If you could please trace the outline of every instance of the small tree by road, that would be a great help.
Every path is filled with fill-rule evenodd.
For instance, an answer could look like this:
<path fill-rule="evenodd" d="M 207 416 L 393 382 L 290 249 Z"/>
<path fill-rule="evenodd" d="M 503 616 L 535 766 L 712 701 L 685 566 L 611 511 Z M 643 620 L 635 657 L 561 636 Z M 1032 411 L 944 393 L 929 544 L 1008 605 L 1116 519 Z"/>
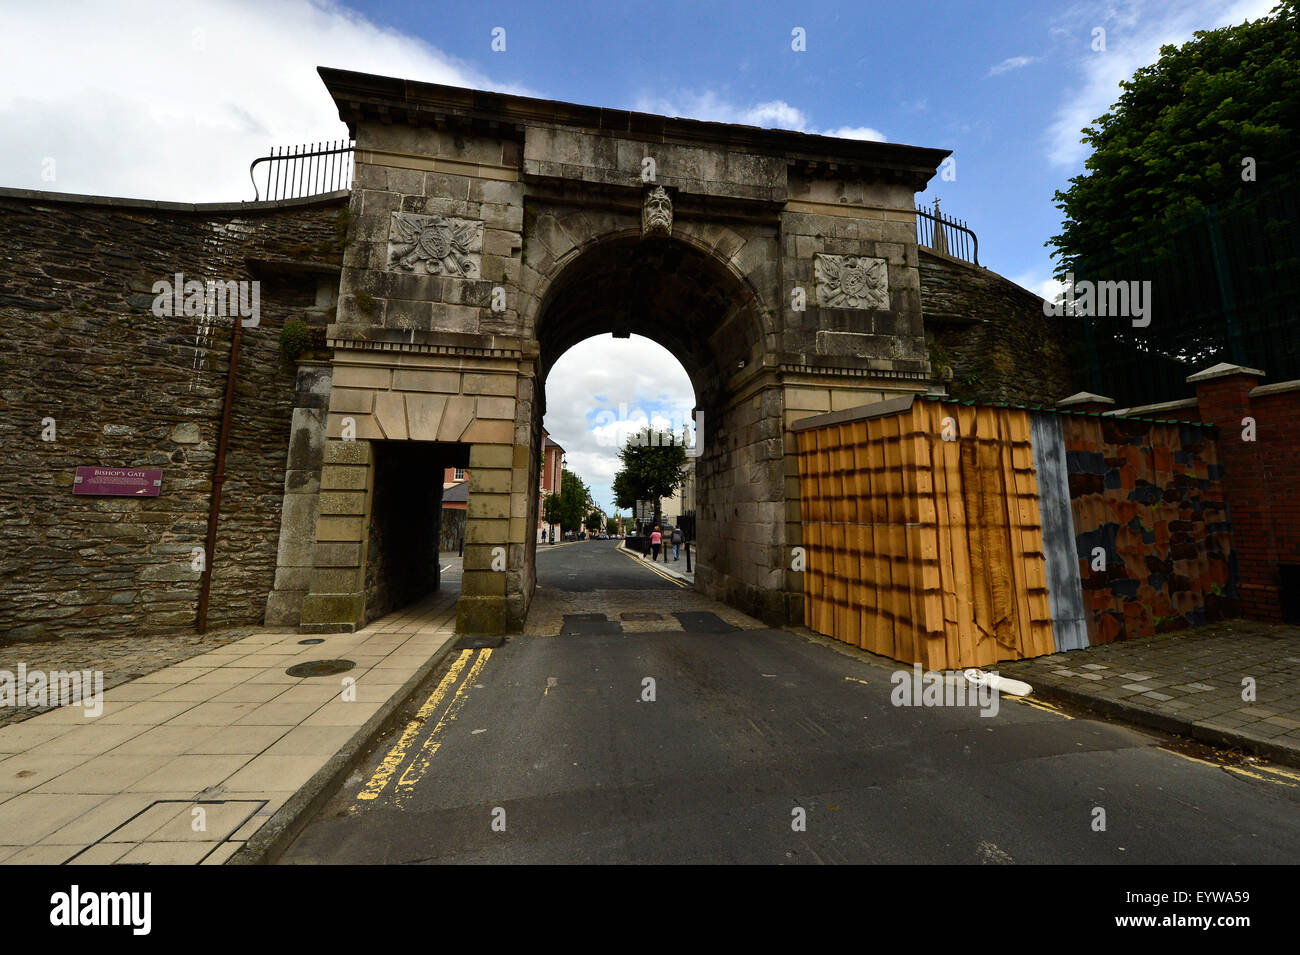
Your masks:
<path fill-rule="evenodd" d="M 617 508 L 635 508 L 638 501 L 652 500 L 654 508 L 653 526 L 662 526 L 661 499 L 671 496 L 685 479 L 687 464 L 684 441 L 673 435 L 662 435 L 648 428 L 631 438 L 619 454 L 622 467 L 616 475 L 612 487 Z"/>
<path fill-rule="evenodd" d="M 563 515 L 563 504 L 560 495 L 553 493 L 548 493 L 543 502 L 543 518 L 548 525 L 554 525 L 561 524 Z"/>

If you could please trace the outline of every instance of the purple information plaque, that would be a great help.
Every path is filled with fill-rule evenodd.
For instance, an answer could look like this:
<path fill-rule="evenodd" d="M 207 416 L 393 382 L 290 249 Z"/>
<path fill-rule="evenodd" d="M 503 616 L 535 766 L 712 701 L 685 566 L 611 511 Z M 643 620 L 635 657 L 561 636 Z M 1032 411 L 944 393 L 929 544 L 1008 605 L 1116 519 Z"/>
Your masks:
<path fill-rule="evenodd" d="M 77 468 L 73 491 L 77 495 L 133 496 L 146 497 L 159 496 L 164 470 L 157 469 L 104 468 L 84 466 Z"/>

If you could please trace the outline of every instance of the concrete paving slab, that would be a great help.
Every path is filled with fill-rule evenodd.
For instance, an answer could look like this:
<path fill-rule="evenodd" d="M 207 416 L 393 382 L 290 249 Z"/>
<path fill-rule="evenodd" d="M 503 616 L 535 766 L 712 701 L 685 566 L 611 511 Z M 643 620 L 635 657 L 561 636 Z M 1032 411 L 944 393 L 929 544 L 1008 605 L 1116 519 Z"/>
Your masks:
<path fill-rule="evenodd" d="M 106 691 L 101 715 L 89 718 L 81 706 L 55 708 L 0 727 L 0 864 L 219 864 L 262 860 L 293 836 L 297 824 L 360 759 L 373 738 L 452 647 L 456 590 L 449 590 L 353 634 L 324 635 L 321 643 L 303 645 L 299 634 L 259 632 L 199 652 Z M 336 676 L 303 678 L 284 672 L 295 663 L 334 658 L 352 659 L 358 666 Z M 399 622 L 401 632 L 379 634 Z"/>
<path fill-rule="evenodd" d="M 1120 642 L 1035 659 L 1001 663 L 999 672 L 1032 684 L 1036 696 L 1071 702 L 1145 726 L 1176 733 L 1211 744 L 1234 746 L 1281 763 L 1300 766 L 1300 747 L 1287 734 L 1300 727 L 1300 680 L 1291 661 L 1300 642 L 1300 627 L 1234 619 L 1186 631 Z M 1121 681 L 1119 693 L 1110 689 L 1111 683 L 1086 679 L 1099 666 L 1108 667 L 1106 673 Z"/>

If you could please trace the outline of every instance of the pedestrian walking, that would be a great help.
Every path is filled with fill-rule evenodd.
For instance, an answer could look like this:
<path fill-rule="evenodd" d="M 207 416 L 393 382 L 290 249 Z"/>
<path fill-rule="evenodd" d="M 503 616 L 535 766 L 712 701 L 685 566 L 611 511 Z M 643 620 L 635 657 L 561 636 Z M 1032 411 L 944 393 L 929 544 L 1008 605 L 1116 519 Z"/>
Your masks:
<path fill-rule="evenodd" d="M 653 555 L 651 560 L 658 561 L 662 539 L 660 527 L 656 525 L 651 535 L 650 539 Z"/>
<path fill-rule="evenodd" d="M 680 527 L 676 525 L 671 532 L 671 541 L 673 549 L 673 561 L 679 560 L 680 546 L 684 541 L 684 536 Z"/>

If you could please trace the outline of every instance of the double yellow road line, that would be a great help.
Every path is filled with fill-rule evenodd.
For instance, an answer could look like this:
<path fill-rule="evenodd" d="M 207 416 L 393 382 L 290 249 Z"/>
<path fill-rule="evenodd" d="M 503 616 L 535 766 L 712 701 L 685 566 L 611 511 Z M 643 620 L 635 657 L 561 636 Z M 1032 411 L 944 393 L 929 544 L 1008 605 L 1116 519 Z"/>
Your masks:
<path fill-rule="evenodd" d="M 493 652 L 489 647 L 478 650 L 464 649 L 452 664 L 447 673 L 407 725 L 399 738 L 363 789 L 357 794 L 357 800 L 372 801 L 378 798 L 406 760 L 412 745 L 457 682 L 472 657 L 478 654 L 459 684 L 442 714 L 395 785 L 395 793 L 407 796 L 426 772 L 431 760 L 441 746 L 443 730 L 456 718 L 467 696 L 467 690 L 477 678 Z"/>
<path fill-rule="evenodd" d="M 1183 759 L 1226 771 L 1235 775 L 1259 781 L 1269 782 L 1289 788 L 1296 788 L 1300 781 L 1300 774 L 1295 771 L 1268 764 L 1256 764 L 1248 768 L 1189 755 L 1172 748 L 1158 747 Z"/>

